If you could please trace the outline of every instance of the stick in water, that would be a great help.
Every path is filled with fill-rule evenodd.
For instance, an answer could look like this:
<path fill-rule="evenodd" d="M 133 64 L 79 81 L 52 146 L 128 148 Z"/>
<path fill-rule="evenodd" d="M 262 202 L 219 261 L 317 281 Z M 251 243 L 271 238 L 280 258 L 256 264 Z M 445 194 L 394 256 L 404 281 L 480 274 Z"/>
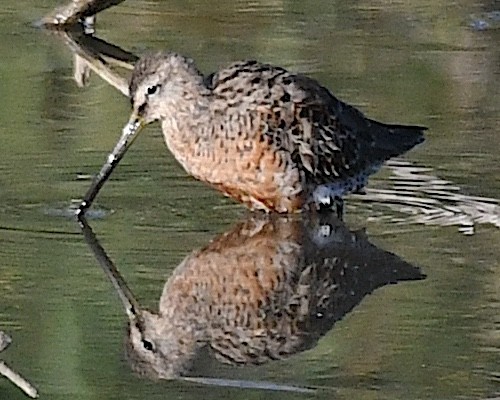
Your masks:
<path fill-rule="evenodd" d="M 8 379 L 15 385 L 19 388 L 27 395 L 32 398 L 37 398 L 38 394 L 37 390 L 33 385 L 20 375 L 16 372 L 11 369 L 4 361 L 0 361 L 0 374 L 4 376 Z"/>

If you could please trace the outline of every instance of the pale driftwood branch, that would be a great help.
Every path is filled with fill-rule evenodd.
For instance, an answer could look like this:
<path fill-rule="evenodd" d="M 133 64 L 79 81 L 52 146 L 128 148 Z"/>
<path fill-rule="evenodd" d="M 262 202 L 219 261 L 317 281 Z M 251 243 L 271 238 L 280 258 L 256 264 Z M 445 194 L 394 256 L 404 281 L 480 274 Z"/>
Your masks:
<path fill-rule="evenodd" d="M 33 385 L 20 375 L 9 367 L 4 361 L 0 361 L 0 375 L 4 376 L 8 379 L 15 385 L 21 389 L 24 393 L 30 397 L 34 398 L 38 397 L 38 393 L 36 389 Z M 0 352 L 6 349 L 10 344 L 12 340 L 9 335 L 0 330 Z"/>
<path fill-rule="evenodd" d="M 47 28 L 58 29 L 64 29 L 64 28 L 75 24 L 86 18 L 91 17 L 106 9 L 121 3 L 126 0 L 73 0 L 65 5 L 57 8 L 45 16 L 40 21 L 40 25 L 41 25 Z"/>
<path fill-rule="evenodd" d="M 116 66 L 128 70 L 132 70 L 138 57 L 131 53 L 97 38 L 93 36 L 85 35 L 80 32 L 58 31 L 53 34 L 61 38 L 70 49 L 74 55 L 74 78 L 78 86 L 86 86 L 89 77 L 90 71 L 94 71 L 99 77 L 122 93 L 123 95 L 128 96 L 128 79 L 122 76 L 112 69 L 111 66 Z"/>
<path fill-rule="evenodd" d="M 128 80 L 120 76 L 107 67 L 105 63 L 98 59 L 87 59 L 79 55 L 75 55 L 74 62 L 74 78 L 79 86 L 83 86 L 88 78 L 88 71 L 92 70 L 106 82 L 117 89 L 124 95 L 128 97 L 129 95 Z"/>
<path fill-rule="evenodd" d="M 77 54 L 74 54 L 73 59 L 73 77 L 76 82 L 78 87 L 83 87 L 87 86 L 90 76 L 91 70 L 84 58 Z"/>
<path fill-rule="evenodd" d="M 73 0 L 66 5 L 55 10 L 40 21 L 41 25 L 56 31 L 56 35 L 62 38 L 74 54 L 74 78 L 78 86 L 86 86 L 92 70 L 105 81 L 128 97 L 128 80 L 110 68 L 114 66 L 128 70 L 132 70 L 138 57 L 131 53 L 97 38 L 91 35 L 86 35 L 84 27 L 79 22 L 92 16 L 105 9 L 123 2 L 125 0 Z"/>
<path fill-rule="evenodd" d="M 102 59 L 105 63 L 129 70 L 133 70 L 134 65 L 138 58 L 136 55 L 117 46 L 92 35 L 87 35 L 75 30 L 68 32 L 70 39 L 73 43 L 71 47 L 72 51 L 79 51 L 84 52 L 93 57 Z"/>
<path fill-rule="evenodd" d="M 8 379 L 15 385 L 21 389 L 25 394 L 32 398 L 38 398 L 38 392 L 36 388 L 29 382 L 24 378 L 16 372 L 11 369 L 4 361 L 0 361 L 0 375 L 4 376 Z"/>

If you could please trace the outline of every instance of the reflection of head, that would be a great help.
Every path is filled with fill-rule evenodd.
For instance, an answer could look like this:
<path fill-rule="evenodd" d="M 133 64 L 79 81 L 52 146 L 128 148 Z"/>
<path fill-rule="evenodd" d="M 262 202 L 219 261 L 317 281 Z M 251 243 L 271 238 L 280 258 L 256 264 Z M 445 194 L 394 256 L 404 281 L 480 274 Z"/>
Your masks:
<path fill-rule="evenodd" d="M 158 315 L 142 309 L 137 315 L 132 318 L 127 326 L 127 335 L 125 341 L 125 351 L 127 360 L 133 371 L 141 376 L 145 376 L 151 379 L 173 379 L 181 375 L 181 373 L 189 368 L 193 352 L 191 349 L 193 342 L 189 340 L 187 335 L 183 332 L 175 328 L 175 324 L 171 323 L 167 320 L 161 319 Z"/>
<path fill-rule="evenodd" d="M 142 377 L 146 377 L 150 379 L 157 379 L 158 375 L 155 371 L 152 365 L 146 361 L 146 354 L 141 350 L 136 348 L 134 341 L 132 339 L 131 325 L 130 322 L 127 325 L 127 332 L 124 343 L 125 347 L 125 351 L 126 359 L 133 372 L 137 374 Z"/>

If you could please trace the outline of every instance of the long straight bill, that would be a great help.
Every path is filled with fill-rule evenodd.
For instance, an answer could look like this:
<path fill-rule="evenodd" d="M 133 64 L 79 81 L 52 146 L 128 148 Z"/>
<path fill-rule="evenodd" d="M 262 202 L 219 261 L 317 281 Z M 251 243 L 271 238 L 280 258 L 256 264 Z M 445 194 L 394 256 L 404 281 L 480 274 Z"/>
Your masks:
<path fill-rule="evenodd" d="M 102 187 L 109 177 L 114 169 L 135 139 L 143 126 L 142 119 L 137 114 L 133 113 L 128 123 L 123 127 L 122 135 L 99 172 L 94 178 L 92 183 L 76 211 L 77 216 L 83 215 L 87 209 L 91 206 L 93 201 Z"/>

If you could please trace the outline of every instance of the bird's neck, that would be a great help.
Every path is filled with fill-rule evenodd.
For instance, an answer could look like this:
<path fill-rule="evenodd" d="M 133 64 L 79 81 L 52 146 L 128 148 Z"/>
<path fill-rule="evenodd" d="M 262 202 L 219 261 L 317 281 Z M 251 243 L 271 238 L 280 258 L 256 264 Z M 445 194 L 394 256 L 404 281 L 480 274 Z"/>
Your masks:
<path fill-rule="evenodd" d="M 200 141 L 207 141 L 210 134 L 210 127 L 213 123 L 212 114 L 210 110 L 211 94 L 207 88 L 200 85 L 198 87 L 190 88 L 171 99 L 165 106 L 165 116 L 161 119 L 162 129 L 165 141 L 169 149 L 177 160 L 190 173 L 196 176 L 196 164 L 197 160 L 196 153 Z"/>
<path fill-rule="evenodd" d="M 182 137 L 189 135 L 194 126 L 201 123 L 208 122 L 210 117 L 209 113 L 210 99 L 210 91 L 200 82 L 194 80 L 189 82 L 185 82 L 181 85 L 173 87 L 169 92 L 168 98 L 164 100 L 161 120 L 165 135 L 173 136 L 173 135 Z"/>

